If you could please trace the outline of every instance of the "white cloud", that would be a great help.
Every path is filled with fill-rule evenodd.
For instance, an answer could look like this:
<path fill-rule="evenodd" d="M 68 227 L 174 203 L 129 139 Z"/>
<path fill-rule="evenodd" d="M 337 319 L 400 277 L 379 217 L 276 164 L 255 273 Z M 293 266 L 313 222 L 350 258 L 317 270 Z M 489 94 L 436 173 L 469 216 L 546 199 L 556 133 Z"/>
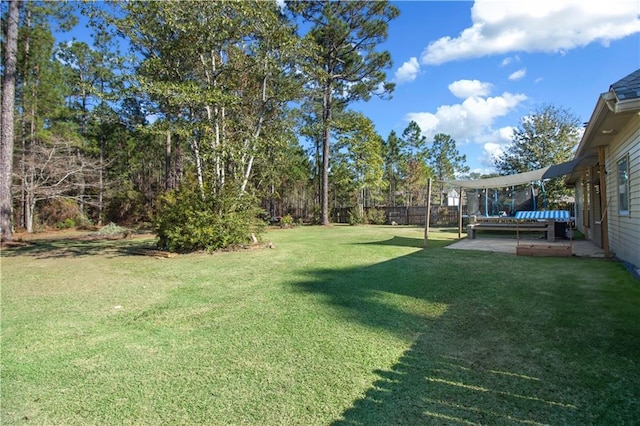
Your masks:
<path fill-rule="evenodd" d="M 514 81 L 522 79 L 526 74 L 526 68 L 523 68 L 512 73 L 508 78 L 510 80 Z"/>
<path fill-rule="evenodd" d="M 414 81 L 417 76 L 420 69 L 420 66 L 416 57 L 411 57 L 408 62 L 407 60 L 401 67 L 396 70 L 394 77 L 394 81 L 398 84 Z"/>
<path fill-rule="evenodd" d="M 489 142 L 484 144 L 483 149 L 483 156 L 480 163 L 484 166 L 489 167 L 495 167 L 495 159 L 499 158 L 503 154 L 504 150 L 503 149 L 504 145 L 497 143 Z"/>
<path fill-rule="evenodd" d="M 440 64 L 451 61 L 514 52 L 562 52 L 596 42 L 606 45 L 611 41 L 640 32 L 640 19 L 638 15 L 638 2 L 633 0 L 588 1 L 580 0 L 522 0 L 516 1 L 476 0 L 471 12 L 473 24 L 454 38 L 447 36 L 430 43 L 424 51 L 421 58 L 423 64 Z"/>
<path fill-rule="evenodd" d="M 510 126 L 506 126 L 486 134 L 479 138 L 477 141 L 483 143 L 482 157 L 478 159 L 481 165 L 491 168 L 495 168 L 495 159 L 502 155 L 506 149 L 513 141 L 513 135 L 515 128 Z"/>
<path fill-rule="evenodd" d="M 459 98 L 465 99 L 470 97 L 479 96 L 486 96 L 490 94 L 492 87 L 493 87 L 491 83 L 483 82 L 478 81 L 480 80 L 459 80 L 452 83 L 448 86 L 449 89 L 453 95 Z"/>
<path fill-rule="evenodd" d="M 497 140 L 505 142 L 506 131 L 502 129 L 497 131 L 493 130 L 492 126 L 496 118 L 507 115 L 522 102 L 528 98 L 523 94 L 513 94 L 506 92 L 500 96 L 483 98 L 478 96 L 466 98 L 461 104 L 445 105 L 438 107 L 435 113 L 427 112 L 416 112 L 410 113 L 405 116 L 406 121 L 416 121 L 426 136 L 431 137 L 437 133 L 443 133 L 448 134 L 459 143 L 477 142 L 482 143 Z M 510 132 L 506 139 L 510 140 Z"/>
<path fill-rule="evenodd" d="M 504 58 L 499 66 L 504 67 L 514 62 L 520 62 L 520 58 L 518 55 L 514 55 L 516 56 L 508 57 Z"/>

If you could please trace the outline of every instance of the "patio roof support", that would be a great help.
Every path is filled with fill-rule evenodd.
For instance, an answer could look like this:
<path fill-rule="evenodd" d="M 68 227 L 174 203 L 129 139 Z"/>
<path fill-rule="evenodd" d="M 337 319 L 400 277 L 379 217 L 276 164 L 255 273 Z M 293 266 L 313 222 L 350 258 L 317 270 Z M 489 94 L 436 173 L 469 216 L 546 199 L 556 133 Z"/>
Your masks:
<path fill-rule="evenodd" d="M 590 207 L 588 204 L 588 193 L 589 189 L 588 178 L 587 170 L 584 170 L 583 173 L 582 183 L 583 189 L 582 193 L 583 199 L 583 228 L 585 239 L 589 240 L 589 230 L 590 226 L 589 219 L 589 211 Z"/>
<path fill-rule="evenodd" d="M 458 236 L 459 240 L 461 238 L 462 228 L 462 207 L 463 191 L 463 187 L 459 187 L 459 191 L 458 212 Z"/>
<path fill-rule="evenodd" d="M 599 170 L 600 198 L 601 210 L 601 222 L 600 220 L 601 228 L 602 241 L 604 252 L 604 256 L 607 258 L 611 258 L 610 253 L 608 235 L 608 223 L 607 212 L 608 206 L 606 186 L 605 154 L 603 145 L 598 146 Z"/>

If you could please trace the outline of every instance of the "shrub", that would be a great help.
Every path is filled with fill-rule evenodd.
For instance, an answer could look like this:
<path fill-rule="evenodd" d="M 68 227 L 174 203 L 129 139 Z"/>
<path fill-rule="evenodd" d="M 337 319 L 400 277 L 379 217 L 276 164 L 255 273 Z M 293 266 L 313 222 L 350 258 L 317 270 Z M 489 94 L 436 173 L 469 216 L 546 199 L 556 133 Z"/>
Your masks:
<path fill-rule="evenodd" d="M 93 227 L 93 224 L 91 220 L 87 216 L 83 214 L 80 214 L 76 216 L 75 221 L 76 227 L 77 227 L 81 229 L 89 229 Z"/>
<path fill-rule="evenodd" d="M 44 225 L 49 226 L 55 226 L 59 229 L 69 228 L 75 226 L 75 223 L 71 224 L 68 220 L 74 221 L 77 216 L 79 211 L 77 203 L 73 200 L 61 198 L 48 200 L 38 207 L 38 215 L 42 220 Z"/>
<path fill-rule="evenodd" d="M 111 221 L 119 223 L 133 224 L 148 221 L 152 218 L 153 214 L 150 207 L 152 203 L 147 198 L 143 193 L 133 189 L 124 189 L 114 193 L 110 199 L 106 209 L 106 218 Z"/>
<path fill-rule="evenodd" d="M 128 235 L 132 232 L 128 228 L 122 227 L 112 222 L 111 222 L 96 232 L 96 235 L 103 236 L 113 236 L 121 234 L 123 235 Z"/>
<path fill-rule="evenodd" d="M 293 217 L 289 214 L 283 216 L 280 221 L 280 226 L 284 228 L 288 228 L 293 227 L 294 221 Z"/>
<path fill-rule="evenodd" d="M 158 241 L 159 248 L 177 252 L 189 252 L 202 250 L 212 251 L 243 246 L 251 242 L 252 234 L 259 235 L 264 227 L 264 222 L 259 219 L 260 210 L 247 193 L 240 196 L 233 194 L 223 194 L 219 196 L 208 196 L 202 197 L 199 191 L 191 189 L 180 189 L 163 195 L 159 198 L 158 213 L 154 222 L 154 226 Z"/>
<path fill-rule="evenodd" d="M 367 219 L 368 223 L 379 225 L 385 224 L 386 222 L 386 215 L 385 210 L 381 209 L 372 208 L 367 211 Z"/>
<path fill-rule="evenodd" d="M 360 215 L 360 213 L 357 208 L 352 210 L 348 212 L 348 221 L 349 225 L 354 225 L 363 224 L 364 222 L 364 217 Z"/>
<path fill-rule="evenodd" d="M 69 229 L 75 227 L 76 225 L 75 221 L 71 218 L 68 218 L 63 221 L 56 223 L 56 228 L 61 229 Z"/>

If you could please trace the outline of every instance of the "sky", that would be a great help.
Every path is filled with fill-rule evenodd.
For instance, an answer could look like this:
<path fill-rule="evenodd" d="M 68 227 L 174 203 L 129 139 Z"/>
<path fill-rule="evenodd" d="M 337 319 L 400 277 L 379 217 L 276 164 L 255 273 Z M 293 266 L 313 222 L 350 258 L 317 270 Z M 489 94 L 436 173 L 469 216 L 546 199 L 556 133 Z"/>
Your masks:
<path fill-rule="evenodd" d="M 600 94 L 607 91 L 611 85 L 640 67 L 640 0 L 478 0 L 474 1 L 391 1 L 400 11 L 399 17 L 389 23 L 387 40 L 378 47 L 391 53 L 393 66 L 387 70 L 387 79 L 397 84 L 390 101 L 372 97 L 371 101 L 352 104 L 351 109 L 362 112 L 374 122 L 377 131 L 385 140 L 393 129 L 399 135 L 412 120 L 417 122 L 429 141 L 438 133 L 448 133 L 455 141 L 459 152 L 465 155 L 471 172 L 495 173 L 494 158 L 502 153 L 511 142 L 513 131 L 523 118 L 545 104 L 567 109 L 583 123 L 588 122 Z M 82 40 L 88 36 L 82 24 L 64 38 L 75 36 Z"/>
<path fill-rule="evenodd" d="M 373 99 L 352 105 L 352 109 L 362 112 L 373 121 L 379 134 L 386 139 L 391 131 L 401 134 L 411 120 L 416 121 L 429 140 L 437 133 L 448 133 L 455 141 L 459 152 L 467 156 L 467 164 L 473 172 L 488 173 L 495 172 L 493 158 L 505 150 L 512 140 L 512 132 L 522 119 L 544 104 L 567 109 L 579 118 L 581 123 L 588 122 L 600 94 L 609 90 L 609 86 L 640 67 L 640 0 L 516 0 L 478 0 L 474 2 L 460 1 L 411 1 L 391 2 L 400 9 L 400 16 L 390 23 L 387 41 L 379 47 L 390 52 L 393 60 L 393 67 L 387 71 L 387 79 L 397 84 L 391 100 Z"/>

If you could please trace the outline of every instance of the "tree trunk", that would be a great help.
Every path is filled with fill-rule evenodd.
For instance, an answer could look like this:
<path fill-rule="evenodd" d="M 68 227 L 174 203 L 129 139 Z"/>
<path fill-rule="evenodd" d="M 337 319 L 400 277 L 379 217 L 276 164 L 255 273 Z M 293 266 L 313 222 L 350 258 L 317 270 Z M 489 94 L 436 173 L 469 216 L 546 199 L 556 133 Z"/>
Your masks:
<path fill-rule="evenodd" d="M 20 166 L 21 194 L 20 202 L 21 207 L 20 222 L 19 226 L 24 229 L 26 229 L 28 218 L 26 213 L 28 209 L 27 204 L 27 183 L 26 179 L 27 171 L 26 167 L 27 157 L 27 149 L 28 145 L 27 140 L 27 108 L 25 99 L 22 96 L 21 103 L 18 108 L 20 112 L 21 131 L 20 138 L 20 146 L 21 150 L 19 166 Z M 30 37 L 25 37 L 22 46 L 25 58 L 29 58 L 30 42 Z M 30 8 L 27 8 L 25 20 L 25 27 L 30 29 L 31 16 L 31 12 Z M 21 71 L 23 88 L 26 85 L 26 80 L 27 73 L 26 69 Z M 33 116 L 31 120 L 33 121 Z"/>
<path fill-rule="evenodd" d="M 167 130 L 166 134 L 165 153 L 165 190 L 169 191 L 173 189 L 172 178 L 171 155 L 171 131 Z"/>
<path fill-rule="evenodd" d="M 27 233 L 33 233 L 33 221 L 35 206 L 34 196 L 32 190 L 27 193 L 25 205 L 25 228 Z"/>
<path fill-rule="evenodd" d="M 104 139 L 102 135 L 102 130 L 101 128 L 100 142 L 99 165 L 99 183 L 98 206 L 98 215 L 97 222 L 98 226 L 102 226 L 103 208 L 104 180 Z"/>
<path fill-rule="evenodd" d="M 330 128 L 332 101 L 332 86 L 330 82 L 325 89 L 323 115 L 323 135 L 322 158 L 322 184 L 321 207 L 321 225 L 329 225 L 329 220 L 328 205 L 329 201 L 328 190 L 329 180 L 328 176 L 329 162 L 330 134 L 331 126 Z"/>
<path fill-rule="evenodd" d="M 196 175 L 197 173 L 198 184 L 199 190 L 201 194 L 203 200 L 205 195 L 204 188 L 203 168 L 199 145 L 198 141 L 193 137 L 191 141 L 191 146 L 195 157 Z"/>
<path fill-rule="evenodd" d="M 7 21 L 5 52 L 4 51 L 5 74 L 2 86 L 1 134 L 0 143 L 0 240 L 13 241 L 13 234 L 11 221 L 12 211 L 12 198 L 11 194 L 14 136 L 14 111 L 17 63 L 17 45 L 19 10 L 20 0 L 10 0 Z"/>

